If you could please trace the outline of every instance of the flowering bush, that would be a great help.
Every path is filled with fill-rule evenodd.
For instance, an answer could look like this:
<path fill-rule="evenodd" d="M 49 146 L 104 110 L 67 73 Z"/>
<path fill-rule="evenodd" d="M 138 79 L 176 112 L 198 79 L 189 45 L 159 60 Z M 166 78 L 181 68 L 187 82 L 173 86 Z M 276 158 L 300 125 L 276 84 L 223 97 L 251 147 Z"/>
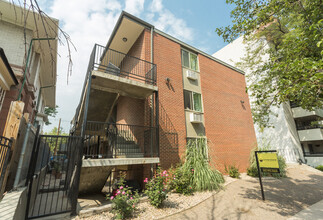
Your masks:
<path fill-rule="evenodd" d="M 173 179 L 171 183 L 172 190 L 173 188 L 177 194 L 178 193 L 186 195 L 192 195 L 194 191 L 194 190 L 191 184 L 191 178 L 193 177 L 194 169 L 191 169 L 191 171 L 185 170 L 181 167 L 178 167 L 176 170 L 174 176 L 173 174 Z"/>
<path fill-rule="evenodd" d="M 170 179 L 170 177 L 167 171 L 165 170 L 163 171 L 158 167 L 155 175 L 149 182 L 147 177 L 143 182 L 147 182 L 146 187 L 145 193 L 148 197 L 150 201 L 150 204 L 158 208 L 160 207 L 163 201 L 167 198 L 168 188 L 168 183 Z"/>
<path fill-rule="evenodd" d="M 109 198 L 112 203 L 114 204 L 111 212 L 116 214 L 116 218 L 119 219 L 123 219 L 131 216 L 134 210 L 135 210 L 135 206 L 139 201 L 139 197 L 138 192 L 132 192 L 130 188 L 131 187 L 125 186 L 125 183 L 124 176 L 121 176 L 120 180 L 118 184 L 118 187 L 114 195 Z"/>

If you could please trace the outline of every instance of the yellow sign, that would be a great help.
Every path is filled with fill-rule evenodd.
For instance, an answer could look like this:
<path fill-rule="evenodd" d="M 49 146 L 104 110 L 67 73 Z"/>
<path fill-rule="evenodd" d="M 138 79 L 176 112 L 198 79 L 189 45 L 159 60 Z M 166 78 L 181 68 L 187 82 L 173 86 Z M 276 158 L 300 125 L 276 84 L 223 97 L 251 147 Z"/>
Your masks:
<path fill-rule="evenodd" d="M 258 156 L 259 167 L 262 168 L 277 168 L 279 169 L 278 159 L 277 157 L 277 153 L 264 153 L 258 152 L 257 156 Z"/>

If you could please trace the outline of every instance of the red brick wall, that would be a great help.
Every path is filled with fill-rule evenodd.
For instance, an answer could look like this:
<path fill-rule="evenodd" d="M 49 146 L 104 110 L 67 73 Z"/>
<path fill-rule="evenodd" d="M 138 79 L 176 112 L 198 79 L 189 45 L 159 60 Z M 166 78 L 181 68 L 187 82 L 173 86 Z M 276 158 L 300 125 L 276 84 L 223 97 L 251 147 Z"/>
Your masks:
<path fill-rule="evenodd" d="M 140 99 L 136 99 L 134 98 L 121 96 L 118 101 L 117 108 L 117 123 L 135 125 L 143 125 L 144 119 L 144 100 Z"/>
<path fill-rule="evenodd" d="M 248 96 L 245 90 L 245 76 L 210 59 L 200 54 L 199 59 L 201 78 L 202 97 L 203 99 L 206 134 L 207 138 L 211 141 L 210 148 L 210 154 L 214 165 L 216 165 L 222 172 L 224 169 L 223 165 L 235 165 L 239 167 L 240 171 L 245 171 L 248 165 L 248 161 L 251 149 L 255 146 L 256 142 Z M 242 105 L 241 101 L 245 102 Z"/>
<path fill-rule="evenodd" d="M 150 61 L 150 30 L 146 29 L 145 28 L 134 44 L 130 50 L 129 49 L 128 55 L 132 56 L 148 61 Z"/>
<path fill-rule="evenodd" d="M 21 85 L 21 80 L 23 79 L 18 79 L 19 84 L 15 86 L 12 86 L 10 90 L 6 92 L 5 98 L 0 112 L 0 135 L 2 135 L 4 130 L 5 125 L 9 110 L 12 101 L 16 101 L 18 97 L 19 92 Z M 33 98 L 33 94 L 27 90 L 27 86 L 28 82 L 27 81 L 22 92 L 22 99 L 21 99 L 25 104 L 23 113 L 29 113 L 29 120 L 33 121 L 34 113 L 32 105 Z"/>
<path fill-rule="evenodd" d="M 160 161 L 162 168 L 169 168 L 172 164 L 174 165 L 179 162 L 181 157 L 185 151 L 186 137 L 186 133 L 184 109 L 183 90 L 183 85 L 181 61 L 181 49 L 180 45 L 158 34 L 154 34 L 154 63 L 157 64 L 157 81 L 159 96 L 159 101 L 167 114 L 174 128 L 178 134 L 178 146 L 172 144 L 171 142 L 164 133 L 167 132 L 165 127 L 161 127 L 160 138 Z M 166 84 L 166 78 L 170 78 L 170 83 Z M 161 120 L 164 120 L 160 117 L 160 124 L 163 124 Z"/>
<path fill-rule="evenodd" d="M 239 167 L 240 171 L 245 171 L 248 165 L 248 160 L 251 148 L 255 146 L 256 141 L 251 114 L 248 97 L 245 91 L 245 80 L 243 75 L 212 60 L 199 54 L 199 60 L 203 103 L 206 135 L 210 142 L 210 148 L 211 163 L 223 172 L 224 164 L 229 165 L 235 165 Z M 178 144 L 172 143 L 167 133 L 167 129 L 160 119 L 161 130 L 160 133 L 160 158 L 162 167 L 167 168 L 179 162 L 185 151 L 186 139 L 186 132 L 183 93 L 183 85 L 181 59 L 181 46 L 174 42 L 156 33 L 154 35 L 154 63 L 157 64 L 157 83 L 159 95 L 159 101 L 172 124 L 172 128 L 178 133 Z M 128 54 L 150 61 L 150 31 L 145 29 Z M 123 99 L 118 105 L 118 112 L 124 107 L 123 113 L 119 113 L 119 115 L 127 113 L 133 118 L 140 111 L 144 112 L 142 117 L 135 119 L 138 123 L 144 116 L 146 124 L 149 118 L 149 105 L 147 99 L 145 103 L 146 107 L 144 111 L 141 104 L 137 105 L 133 102 Z M 170 78 L 170 83 L 166 84 L 166 78 Z M 242 105 L 241 100 L 245 102 Z"/>

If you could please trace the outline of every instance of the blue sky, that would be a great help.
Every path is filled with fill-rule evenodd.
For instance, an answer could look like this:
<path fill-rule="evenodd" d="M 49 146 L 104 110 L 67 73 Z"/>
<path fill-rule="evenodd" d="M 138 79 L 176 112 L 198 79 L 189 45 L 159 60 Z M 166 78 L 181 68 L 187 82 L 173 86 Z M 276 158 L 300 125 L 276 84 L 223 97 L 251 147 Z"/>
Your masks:
<path fill-rule="evenodd" d="M 77 51 L 72 51 L 73 67 L 73 72 L 68 84 L 66 79 L 67 71 L 67 47 L 63 45 L 59 45 L 58 71 L 56 99 L 59 113 L 55 119 L 51 119 L 52 125 L 44 127 L 44 131 L 48 131 L 58 124 L 59 117 L 62 119 L 62 126 L 66 132 L 70 127 L 69 123 L 73 117 L 78 104 L 90 53 L 95 43 L 105 45 L 122 10 L 126 11 L 152 24 L 158 29 L 163 31 L 197 48 L 210 54 L 214 53 L 226 45 L 221 38 L 216 35 L 215 28 L 231 24 L 230 13 L 234 6 L 225 4 L 225 0 L 215 0 L 201 1 L 185 0 L 97 0 L 38 0 L 41 7 L 46 13 L 55 18 L 59 19 L 61 28 L 70 35 L 72 42 L 75 44 Z"/>

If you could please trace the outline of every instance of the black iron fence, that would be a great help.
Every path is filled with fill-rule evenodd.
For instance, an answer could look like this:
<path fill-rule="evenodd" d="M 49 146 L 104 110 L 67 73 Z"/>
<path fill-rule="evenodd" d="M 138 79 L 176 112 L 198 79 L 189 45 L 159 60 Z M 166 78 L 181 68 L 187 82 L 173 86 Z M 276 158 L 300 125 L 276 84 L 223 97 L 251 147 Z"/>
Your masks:
<path fill-rule="evenodd" d="M 4 178 L 8 163 L 9 157 L 10 152 L 12 144 L 12 140 L 2 136 L 0 136 L 0 190 L 2 187 L 2 183 L 3 185 Z M 0 195 L 0 199 L 2 196 L 3 195 Z"/>
<path fill-rule="evenodd" d="M 66 136 L 40 135 L 36 138 L 28 174 L 28 179 L 29 189 L 26 215 L 27 214 L 27 219 L 43 217 L 56 214 L 68 212 L 76 213 L 77 195 L 78 191 L 79 177 L 78 173 L 80 172 L 81 161 L 82 137 Z"/>
<path fill-rule="evenodd" d="M 83 153 L 86 158 L 115 158 L 130 157 L 134 158 L 149 157 L 159 157 L 159 152 L 156 135 L 157 131 L 156 127 L 142 126 L 138 125 L 118 124 L 108 123 L 102 122 L 88 121 L 86 127 Z"/>
<path fill-rule="evenodd" d="M 156 85 L 157 74 L 156 71 L 156 65 L 150 62 L 113 50 L 97 44 L 95 44 L 91 55 L 88 70 L 89 72 L 91 69 L 101 71 L 113 75 L 143 82 L 147 84 Z"/>

